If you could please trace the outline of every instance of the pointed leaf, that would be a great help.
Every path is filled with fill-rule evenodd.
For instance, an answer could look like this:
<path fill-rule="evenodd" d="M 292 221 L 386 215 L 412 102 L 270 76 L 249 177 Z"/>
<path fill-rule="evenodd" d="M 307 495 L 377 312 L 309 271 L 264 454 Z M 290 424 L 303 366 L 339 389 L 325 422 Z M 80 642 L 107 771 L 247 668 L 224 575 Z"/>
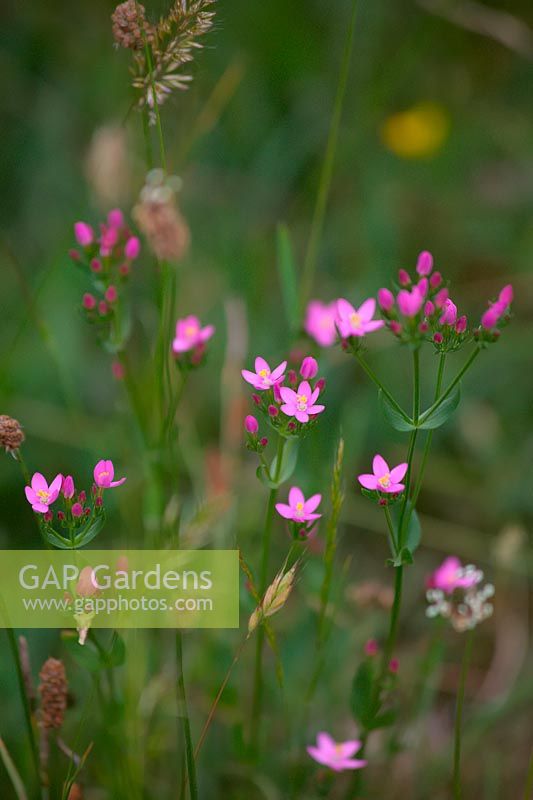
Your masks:
<path fill-rule="evenodd" d="M 298 456 L 298 439 L 287 439 L 285 445 L 282 457 L 281 467 L 278 475 L 278 458 L 276 454 L 270 466 L 270 474 L 273 479 L 273 488 L 277 488 L 291 477 L 295 469 Z M 277 479 L 273 476 L 277 475 Z"/>
<path fill-rule="evenodd" d="M 391 404 L 390 400 L 386 397 L 381 389 L 378 391 L 378 404 L 384 417 L 391 426 L 396 430 L 404 432 L 413 430 L 415 427 L 411 421 L 407 419 Z"/>
<path fill-rule="evenodd" d="M 424 414 L 421 415 L 421 420 L 418 426 L 421 429 L 435 429 L 443 425 L 451 416 L 457 407 L 460 401 L 460 383 L 454 390 L 438 407 L 431 415 L 424 419 Z"/>

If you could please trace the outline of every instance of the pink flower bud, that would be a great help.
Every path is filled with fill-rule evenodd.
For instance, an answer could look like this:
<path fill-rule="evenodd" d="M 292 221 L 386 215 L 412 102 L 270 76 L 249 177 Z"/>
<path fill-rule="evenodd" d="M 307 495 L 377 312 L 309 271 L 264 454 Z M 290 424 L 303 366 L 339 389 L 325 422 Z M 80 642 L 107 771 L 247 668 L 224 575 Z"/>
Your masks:
<path fill-rule="evenodd" d="M 255 405 L 259 406 L 261 405 L 261 397 L 258 395 L 254 393 L 253 395 L 252 393 L 252 399 Z"/>
<path fill-rule="evenodd" d="M 397 336 L 401 334 L 402 330 L 402 327 L 400 323 L 396 321 L 392 321 L 390 324 L 390 329 L 393 334 Z"/>
<path fill-rule="evenodd" d="M 277 383 L 275 383 L 272 388 L 273 390 L 274 400 L 275 398 L 276 402 L 280 403 L 283 401 L 282 400 L 280 392 L 280 385 Z"/>
<path fill-rule="evenodd" d="M 324 378 L 320 378 L 316 383 L 315 388 L 319 390 L 319 393 L 322 393 L 324 390 L 326 385 L 326 381 Z"/>
<path fill-rule="evenodd" d="M 80 246 L 84 247 L 88 247 L 93 243 L 94 239 L 94 234 L 93 230 L 90 225 L 84 222 L 75 222 L 74 229 L 74 233 L 76 240 Z"/>
<path fill-rule="evenodd" d="M 67 499 L 72 499 L 75 493 L 75 488 L 73 479 L 70 475 L 63 478 L 62 489 L 63 496 Z"/>
<path fill-rule="evenodd" d="M 457 307 L 449 297 L 445 302 L 443 308 L 443 313 L 439 320 L 440 325 L 455 325 L 457 318 Z"/>
<path fill-rule="evenodd" d="M 416 269 L 417 273 L 422 276 L 426 276 L 430 274 L 433 268 L 433 258 L 432 254 L 428 251 L 422 251 L 418 257 Z"/>
<path fill-rule="evenodd" d="M 47 511 L 44 515 L 44 520 L 47 522 L 52 522 L 53 520 L 53 512 L 49 511 Z"/>
<path fill-rule="evenodd" d="M 435 307 L 433 302 L 431 301 L 427 301 L 424 307 L 424 314 L 427 318 L 428 317 L 432 316 L 435 310 Z"/>
<path fill-rule="evenodd" d="M 98 305 L 98 310 L 100 315 L 102 316 L 106 316 L 109 312 L 109 308 L 106 302 L 104 301 L 100 301 Z"/>
<path fill-rule="evenodd" d="M 78 262 L 80 259 L 80 254 L 78 250 L 74 249 L 70 249 L 68 254 L 70 258 L 74 261 Z"/>
<path fill-rule="evenodd" d="M 99 497 L 96 497 L 94 502 L 97 507 L 102 507 L 103 505 L 103 499 L 101 496 L 97 496 Z"/>
<path fill-rule="evenodd" d="M 253 435 L 257 434 L 259 426 L 257 419 L 252 415 L 247 415 L 244 422 L 245 430 L 249 433 Z"/>
<path fill-rule="evenodd" d="M 81 517 L 83 513 L 83 509 L 82 505 L 78 502 L 77 502 L 73 504 L 71 511 L 73 516 L 77 518 Z"/>
<path fill-rule="evenodd" d="M 63 511 L 58 511 L 57 513 L 57 517 L 58 521 L 64 521 L 65 519 L 65 515 Z"/>
<path fill-rule="evenodd" d="M 437 344 L 441 344 L 443 340 L 443 337 L 441 333 L 440 332 L 436 332 L 433 337 L 433 341 Z"/>
<path fill-rule="evenodd" d="M 108 213 L 107 220 L 109 226 L 115 228 L 121 228 L 124 223 L 124 217 L 122 211 L 117 208 L 113 209 Z"/>
<path fill-rule="evenodd" d="M 123 277 L 127 277 L 130 273 L 130 268 L 129 264 L 125 263 L 124 263 L 119 266 L 119 274 Z"/>
<path fill-rule="evenodd" d="M 312 379 L 317 375 L 318 371 L 318 364 L 315 358 L 309 356 L 304 358 L 301 364 L 300 369 L 300 375 L 306 380 Z"/>
<path fill-rule="evenodd" d="M 91 260 L 90 265 L 92 271 L 96 273 L 101 272 L 102 270 L 102 264 L 100 260 L 95 258 Z"/>
<path fill-rule="evenodd" d="M 273 405 L 269 405 L 268 410 L 268 412 L 269 416 L 273 418 L 278 416 L 279 412 L 277 406 Z"/>
<path fill-rule="evenodd" d="M 124 252 L 125 257 L 129 260 L 134 260 L 139 257 L 140 251 L 140 242 L 139 238 L 134 236 L 129 238 L 125 245 Z"/>
<path fill-rule="evenodd" d="M 419 290 L 423 297 L 425 297 L 428 291 L 429 285 L 428 279 L 427 278 L 423 278 L 418 282 L 417 286 L 418 290 Z"/>
<path fill-rule="evenodd" d="M 467 328 L 467 317 L 464 315 L 457 320 L 456 327 L 455 326 L 456 333 L 461 334 L 465 332 Z"/>
<path fill-rule="evenodd" d="M 496 325 L 502 314 L 502 310 L 498 303 L 494 303 L 482 316 L 481 321 L 482 327 L 488 330 L 492 328 Z"/>
<path fill-rule="evenodd" d="M 296 429 L 296 424 L 292 421 L 288 423 L 287 428 L 288 430 L 292 432 L 293 431 Z"/>
<path fill-rule="evenodd" d="M 498 301 L 506 306 L 510 306 L 513 301 L 514 294 L 512 285 L 508 284 L 501 290 L 499 296 Z"/>
<path fill-rule="evenodd" d="M 82 303 L 83 307 L 88 311 L 93 310 L 96 306 L 96 299 L 91 293 L 87 293 L 83 295 Z"/>
<path fill-rule="evenodd" d="M 86 500 L 86 493 L 83 489 L 79 494 L 79 502 L 83 504 Z"/>
<path fill-rule="evenodd" d="M 447 288 L 442 288 L 437 294 L 434 299 L 435 305 L 439 308 L 443 308 L 446 301 L 449 297 L 449 293 Z"/>
<path fill-rule="evenodd" d="M 118 297 L 118 293 L 116 288 L 113 284 L 107 288 L 107 289 L 105 293 L 105 298 L 109 303 L 113 303 L 117 301 Z"/>
<path fill-rule="evenodd" d="M 291 369 L 292 370 L 289 370 L 287 374 L 287 378 L 288 382 L 292 385 L 297 385 L 295 384 L 299 381 L 298 380 L 297 374 L 295 370 Z"/>
<path fill-rule="evenodd" d="M 409 275 L 406 270 L 402 269 L 400 269 L 398 273 L 398 281 L 401 286 L 409 286 L 411 282 L 411 279 Z"/>
<path fill-rule="evenodd" d="M 394 297 L 392 293 L 389 289 L 385 288 L 378 289 L 378 302 L 381 309 L 386 312 L 390 312 L 394 306 Z"/>
<path fill-rule="evenodd" d="M 262 439 L 261 437 L 260 443 L 262 447 L 266 447 L 268 443 L 268 438 L 264 437 Z"/>
<path fill-rule="evenodd" d="M 419 324 L 418 328 L 421 333 L 425 333 L 429 330 L 429 326 L 427 322 L 428 321 L 423 321 Z"/>
<path fill-rule="evenodd" d="M 394 658 L 390 660 L 389 665 L 389 670 L 392 674 L 396 674 L 399 670 L 399 660 L 395 658 Z"/>
<path fill-rule="evenodd" d="M 364 646 L 364 651 L 366 655 L 372 657 L 377 655 L 379 651 L 379 646 L 377 640 L 373 639 L 369 639 Z"/>
<path fill-rule="evenodd" d="M 441 273 L 437 271 L 431 275 L 429 280 L 430 286 L 430 287 L 434 289 L 439 287 L 438 286 L 442 283 L 442 277 Z"/>
<path fill-rule="evenodd" d="M 119 361 L 116 360 L 112 362 L 112 373 L 114 378 L 118 381 L 124 380 L 125 375 L 125 370 L 123 364 Z"/>

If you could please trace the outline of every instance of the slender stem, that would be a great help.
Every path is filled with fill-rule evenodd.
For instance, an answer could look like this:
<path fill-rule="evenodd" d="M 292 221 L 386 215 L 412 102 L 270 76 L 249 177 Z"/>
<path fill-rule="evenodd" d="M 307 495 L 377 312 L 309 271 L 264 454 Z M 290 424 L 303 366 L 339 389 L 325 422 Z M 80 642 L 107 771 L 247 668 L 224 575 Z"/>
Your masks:
<path fill-rule="evenodd" d="M 396 557 L 398 553 L 397 547 L 397 543 L 395 535 L 394 527 L 389 507 L 384 505 L 384 510 L 388 528 L 389 536 L 389 541 L 391 549 L 392 556 Z"/>
<path fill-rule="evenodd" d="M 427 435 L 418 476 L 415 487 L 413 491 L 411 507 L 415 507 L 420 492 L 432 442 L 434 431 L 430 430 Z M 438 397 L 441 389 L 446 359 L 446 353 L 441 353 L 440 356 L 435 391 L 435 401 Z"/>
<path fill-rule="evenodd" d="M 37 779 L 37 786 L 41 786 L 40 760 L 38 747 L 33 726 L 32 715 L 29 701 L 26 690 L 24 679 L 24 675 L 19 651 L 15 635 L 12 628 L 6 628 L 9 644 L 16 670 L 19 692 L 23 708 L 28 737 Z"/>
<path fill-rule="evenodd" d="M 326 209 L 331 183 L 345 96 L 349 75 L 355 29 L 357 5 L 357 0 L 353 0 L 351 17 L 347 32 L 343 57 L 338 82 L 324 160 L 321 172 L 319 186 L 313 217 L 311 231 L 303 268 L 301 285 L 302 301 L 302 308 L 304 308 L 311 292 L 316 268 L 320 240 L 323 228 Z"/>
<path fill-rule="evenodd" d="M 185 739 L 186 758 L 190 797 L 190 800 L 198 800 L 198 789 L 195 758 L 188 708 L 183 668 L 182 632 L 177 629 L 175 638 L 176 646 L 176 658 L 178 673 L 178 698 L 183 721 L 183 727 Z"/>
<path fill-rule="evenodd" d="M 407 461 L 408 465 L 405 483 L 405 487 L 398 526 L 398 549 L 401 550 L 405 542 L 405 537 L 411 515 L 410 511 L 406 514 L 409 498 L 413 467 L 414 453 L 419 429 L 415 427 L 411 432 L 408 450 Z M 413 424 L 418 423 L 420 408 L 420 375 L 419 350 L 417 347 L 413 352 Z"/>
<path fill-rule="evenodd" d="M 423 414 L 420 419 L 420 422 L 427 421 L 446 399 L 451 393 L 455 387 L 472 364 L 480 352 L 480 348 L 476 348 L 444 392 Z"/>
<path fill-rule="evenodd" d="M 258 747 L 260 723 L 262 711 L 263 691 L 262 658 L 264 639 L 264 626 L 261 625 L 257 631 L 254 676 L 254 686 L 251 717 L 251 747 L 252 753 L 257 753 Z M 270 491 L 263 534 L 262 558 L 260 572 L 259 593 L 262 599 L 267 588 L 268 572 L 271 538 L 275 506 L 277 495 L 277 487 Z M 285 439 L 280 436 L 278 442 L 278 446 L 275 475 L 273 477 L 275 484 L 279 480 L 285 443 Z"/>
<path fill-rule="evenodd" d="M 389 402 L 405 421 L 411 423 L 412 421 L 397 402 L 389 391 L 385 387 L 373 371 L 361 354 L 362 353 L 356 351 L 354 354 L 359 363 L 368 376 L 382 392 Z"/>
<path fill-rule="evenodd" d="M 461 743 L 462 721 L 464 701 L 466 679 L 468 672 L 473 644 L 473 630 L 467 634 L 467 638 L 465 644 L 459 684 L 457 696 L 454 737 L 453 785 L 453 794 L 454 800 L 461 800 L 462 794 L 460 769 L 461 757 Z"/>
<path fill-rule="evenodd" d="M 160 159 L 162 170 L 167 171 L 165 147 L 159 108 L 157 99 L 154 75 L 153 59 L 151 49 L 141 25 L 142 35 L 144 40 L 147 65 L 149 72 L 149 76 L 151 91 L 152 105 L 155 116 L 158 138 L 160 154 Z"/>

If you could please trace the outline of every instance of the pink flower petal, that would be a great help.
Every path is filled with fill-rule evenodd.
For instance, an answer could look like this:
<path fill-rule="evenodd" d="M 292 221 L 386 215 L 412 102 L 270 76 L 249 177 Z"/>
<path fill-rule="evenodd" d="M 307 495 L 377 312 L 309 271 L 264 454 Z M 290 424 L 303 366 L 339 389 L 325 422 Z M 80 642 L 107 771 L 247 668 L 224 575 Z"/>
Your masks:
<path fill-rule="evenodd" d="M 287 365 L 287 361 L 284 361 L 273 370 L 270 377 L 273 382 L 277 381 L 284 373 Z"/>
<path fill-rule="evenodd" d="M 32 488 L 26 485 L 25 490 L 25 494 L 28 501 L 32 505 L 39 502 L 38 496 Z"/>
<path fill-rule="evenodd" d="M 269 365 L 263 357 L 256 357 L 254 366 L 257 374 L 261 373 L 259 372 L 265 370 L 270 374 L 270 369 Z"/>
<path fill-rule="evenodd" d="M 408 465 L 405 461 L 405 463 L 400 464 L 392 469 L 390 473 L 391 482 L 396 483 L 400 482 L 403 478 L 407 471 Z"/>
<path fill-rule="evenodd" d="M 374 315 L 376 306 L 376 302 L 374 298 L 369 298 L 360 306 L 357 312 L 363 321 L 364 322 L 369 322 Z"/>
<path fill-rule="evenodd" d="M 207 341 L 214 335 L 215 331 L 215 327 L 213 325 L 209 325 L 201 329 L 199 336 L 200 341 L 203 343 Z"/>
<path fill-rule="evenodd" d="M 282 503 L 277 503 L 275 507 L 277 511 L 283 518 L 288 519 L 293 519 L 293 509 L 289 505 Z"/>
<path fill-rule="evenodd" d="M 322 494 L 315 494 L 308 499 L 304 504 L 304 509 L 305 513 L 313 513 L 320 503 L 322 498 Z"/>
<path fill-rule="evenodd" d="M 295 410 L 294 405 L 286 403 L 281 406 L 281 411 L 288 416 L 294 416 L 295 414 Z"/>
<path fill-rule="evenodd" d="M 377 479 L 375 475 L 367 474 L 362 474 L 358 476 L 359 483 L 365 488 L 371 490 L 376 490 L 378 487 Z"/>
<path fill-rule="evenodd" d="M 300 422 L 303 423 L 307 423 L 309 420 L 309 414 L 306 412 L 298 410 L 297 409 L 294 413 L 295 418 Z"/>
<path fill-rule="evenodd" d="M 290 506 L 294 509 L 298 503 L 305 504 L 305 499 L 302 490 L 298 487 L 295 486 L 290 489 L 288 497 Z"/>
<path fill-rule="evenodd" d="M 311 415 L 313 415 L 321 413 L 325 410 L 325 406 L 320 404 L 316 405 L 313 405 L 307 409 L 308 413 Z"/>
<path fill-rule="evenodd" d="M 294 404 L 296 401 L 296 392 L 290 388 L 281 386 L 279 389 L 281 398 L 285 403 L 290 403 Z"/>
<path fill-rule="evenodd" d="M 262 388 L 256 384 L 258 384 L 258 379 L 256 374 L 248 370 L 241 370 L 241 374 L 244 380 L 256 388 Z"/>
<path fill-rule="evenodd" d="M 48 490 L 48 485 L 46 480 L 42 474 L 37 472 L 33 476 L 31 480 L 31 485 L 32 489 L 36 492 L 42 491 L 47 492 Z"/>
<path fill-rule="evenodd" d="M 372 465 L 374 474 L 379 478 L 388 473 L 389 473 L 389 467 L 387 463 L 380 454 L 376 454 L 373 460 L 373 464 Z"/>

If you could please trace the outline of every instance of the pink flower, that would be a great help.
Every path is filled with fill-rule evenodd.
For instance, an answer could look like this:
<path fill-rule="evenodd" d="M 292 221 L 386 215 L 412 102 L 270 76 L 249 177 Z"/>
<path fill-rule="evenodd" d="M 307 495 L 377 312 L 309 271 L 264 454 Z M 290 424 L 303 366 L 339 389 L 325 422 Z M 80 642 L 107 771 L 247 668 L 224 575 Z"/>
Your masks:
<path fill-rule="evenodd" d="M 140 241 L 138 237 L 133 236 L 128 239 L 125 245 L 124 252 L 125 257 L 129 260 L 134 260 L 139 257 L 141 247 L 140 246 Z"/>
<path fill-rule="evenodd" d="M 381 309 L 386 312 L 390 312 L 394 306 L 394 297 L 392 293 L 389 289 L 385 288 L 378 289 L 378 302 Z"/>
<path fill-rule="evenodd" d="M 122 211 L 117 208 L 111 210 L 108 214 L 107 218 L 108 226 L 116 228 L 121 228 L 124 224 L 124 217 Z"/>
<path fill-rule="evenodd" d="M 358 740 L 350 740 L 340 743 L 335 742 L 329 734 L 325 732 L 320 732 L 317 736 L 317 742 L 316 746 L 308 746 L 307 751 L 312 758 L 318 763 L 328 767 L 337 772 L 362 768 L 366 766 L 367 761 L 352 758 L 352 756 L 360 750 L 362 742 Z"/>
<path fill-rule="evenodd" d="M 419 280 L 417 284 L 417 287 L 423 297 L 425 297 L 428 291 L 429 285 L 428 279 L 424 277 Z"/>
<path fill-rule="evenodd" d="M 432 254 L 428 251 L 423 251 L 419 254 L 416 269 L 417 273 L 422 276 L 428 276 L 431 272 L 433 268 L 433 258 Z"/>
<path fill-rule="evenodd" d="M 341 298 L 337 302 L 337 327 L 342 338 L 347 338 L 352 336 L 361 337 L 366 334 L 382 328 L 385 324 L 383 320 L 372 320 L 376 306 L 376 301 L 372 298 L 367 299 L 357 310 L 346 300 Z"/>
<path fill-rule="evenodd" d="M 256 390 L 267 390 L 276 386 L 279 382 L 283 381 L 287 362 L 285 361 L 278 365 L 272 372 L 269 365 L 262 357 L 255 358 L 255 373 L 248 370 L 242 370 L 241 373 L 244 380 L 253 386 Z"/>
<path fill-rule="evenodd" d="M 86 223 L 81 221 L 75 223 L 74 228 L 74 233 L 76 240 L 80 246 L 84 247 L 88 247 L 93 243 L 94 239 L 94 233 L 92 227 Z"/>
<path fill-rule="evenodd" d="M 373 474 L 362 474 L 358 476 L 359 483 L 366 489 L 388 493 L 397 493 L 402 492 L 405 488 L 404 484 L 400 483 L 407 471 L 408 463 L 402 463 L 390 470 L 386 461 L 378 453 L 373 460 Z"/>
<path fill-rule="evenodd" d="M 289 492 L 288 499 L 288 504 L 280 503 L 276 503 L 276 511 L 284 518 L 298 523 L 309 522 L 319 519 L 322 515 L 314 513 L 322 499 L 320 494 L 316 494 L 306 500 L 301 490 L 297 487 L 292 487 Z"/>
<path fill-rule="evenodd" d="M 126 481 L 125 477 L 117 481 L 113 481 L 114 475 L 114 466 L 111 460 L 100 460 L 94 468 L 94 480 L 97 487 L 104 489 L 110 488 L 122 485 Z"/>
<path fill-rule="evenodd" d="M 317 342 L 321 347 L 327 347 L 334 344 L 336 337 L 336 329 L 335 325 L 336 313 L 336 303 L 325 304 L 318 300 L 312 300 L 307 307 L 304 328 L 307 334 Z"/>
<path fill-rule="evenodd" d="M 467 322 L 467 317 L 464 315 L 458 318 L 455 328 L 456 329 L 456 333 L 461 334 L 465 332 L 467 328 L 468 320 Z"/>
<path fill-rule="evenodd" d="M 484 313 L 481 319 L 482 326 L 486 329 L 490 329 L 496 326 L 497 323 L 503 315 L 513 300 L 513 287 L 509 284 L 502 289 L 496 302 L 490 305 L 489 309 Z"/>
<path fill-rule="evenodd" d="M 442 564 L 431 575 L 427 583 L 430 588 L 441 590 L 450 595 L 456 588 L 469 588 L 475 585 L 479 582 L 479 573 L 475 570 L 466 571 L 459 559 L 453 555 L 444 560 Z"/>
<path fill-rule="evenodd" d="M 377 655 L 379 651 L 379 645 L 376 639 L 370 639 L 364 644 L 364 649 L 365 655 L 370 656 L 368 657 L 373 657 Z"/>
<path fill-rule="evenodd" d="M 303 378 L 307 380 L 312 379 L 317 375 L 318 371 L 318 363 L 313 357 L 309 356 L 304 358 L 300 367 L 300 374 Z"/>
<path fill-rule="evenodd" d="M 244 422 L 245 430 L 249 433 L 253 435 L 257 434 L 259 426 L 257 419 L 252 415 L 247 415 Z"/>
<path fill-rule="evenodd" d="M 172 348 L 174 353 L 178 354 L 190 351 L 202 345 L 212 337 L 215 331 L 214 326 L 210 325 L 202 328 L 199 320 L 196 316 L 191 315 L 183 319 L 178 320 L 176 326 L 176 336 L 173 341 Z"/>
<path fill-rule="evenodd" d="M 397 296 L 397 302 L 399 310 L 404 316 L 413 317 L 417 315 L 421 308 L 425 298 L 416 285 L 410 292 L 404 289 L 399 292 Z"/>
<path fill-rule="evenodd" d="M 435 289 L 436 288 L 441 284 L 442 280 L 442 276 L 440 272 L 434 272 L 430 277 L 429 281 L 431 288 Z"/>
<path fill-rule="evenodd" d="M 72 515 L 77 518 L 81 517 L 83 514 L 83 509 L 82 505 L 78 502 L 77 502 L 73 504 L 71 511 Z"/>
<path fill-rule="evenodd" d="M 110 285 L 106 290 L 105 294 L 105 298 L 109 303 L 113 303 L 117 301 L 118 297 L 118 291 L 114 285 Z"/>
<path fill-rule="evenodd" d="M 398 281 L 401 286 L 409 286 L 411 282 L 411 279 L 407 271 L 403 269 L 400 269 L 398 273 Z"/>
<path fill-rule="evenodd" d="M 35 512 L 46 514 L 49 510 L 49 506 L 53 504 L 57 498 L 61 489 L 63 482 L 63 476 L 59 473 L 48 487 L 47 481 L 41 473 L 35 473 L 31 480 L 31 486 L 26 486 L 25 491 L 26 497 Z"/>
<path fill-rule="evenodd" d="M 83 294 L 82 304 L 84 309 L 88 311 L 93 310 L 96 306 L 96 299 L 93 294 L 88 293 Z"/>
<path fill-rule="evenodd" d="M 118 228 L 101 225 L 100 248 L 100 254 L 103 256 L 107 256 L 111 255 L 113 249 L 119 241 L 119 232 Z"/>
<path fill-rule="evenodd" d="M 424 315 L 428 317 L 432 316 L 435 310 L 435 307 L 432 301 L 428 301 L 425 303 L 424 310 Z"/>
<path fill-rule="evenodd" d="M 394 658 L 390 660 L 389 665 L 389 671 L 393 674 L 397 674 L 399 670 L 399 666 L 400 666 L 398 658 Z"/>
<path fill-rule="evenodd" d="M 511 284 L 507 285 L 500 291 L 498 301 L 508 307 L 513 301 L 514 296 L 513 289 Z"/>
<path fill-rule="evenodd" d="M 447 299 L 449 298 L 449 292 L 447 288 L 443 288 L 436 294 L 434 300 L 436 307 L 443 308 Z"/>
<path fill-rule="evenodd" d="M 325 405 L 314 405 L 320 393 L 318 388 L 312 389 L 310 385 L 307 381 L 302 381 L 296 391 L 288 387 L 280 387 L 279 390 L 283 404 L 281 407 L 281 411 L 290 417 L 294 416 L 299 422 L 304 423 L 308 422 L 310 415 L 320 414 L 325 409 Z"/>
<path fill-rule="evenodd" d="M 455 325 L 457 318 L 457 307 L 449 297 L 444 303 L 443 312 L 438 322 L 442 325 Z"/>
<path fill-rule="evenodd" d="M 61 491 L 65 499 L 72 499 L 75 493 L 75 488 L 73 479 L 70 475 L 63 478 Z"/>

